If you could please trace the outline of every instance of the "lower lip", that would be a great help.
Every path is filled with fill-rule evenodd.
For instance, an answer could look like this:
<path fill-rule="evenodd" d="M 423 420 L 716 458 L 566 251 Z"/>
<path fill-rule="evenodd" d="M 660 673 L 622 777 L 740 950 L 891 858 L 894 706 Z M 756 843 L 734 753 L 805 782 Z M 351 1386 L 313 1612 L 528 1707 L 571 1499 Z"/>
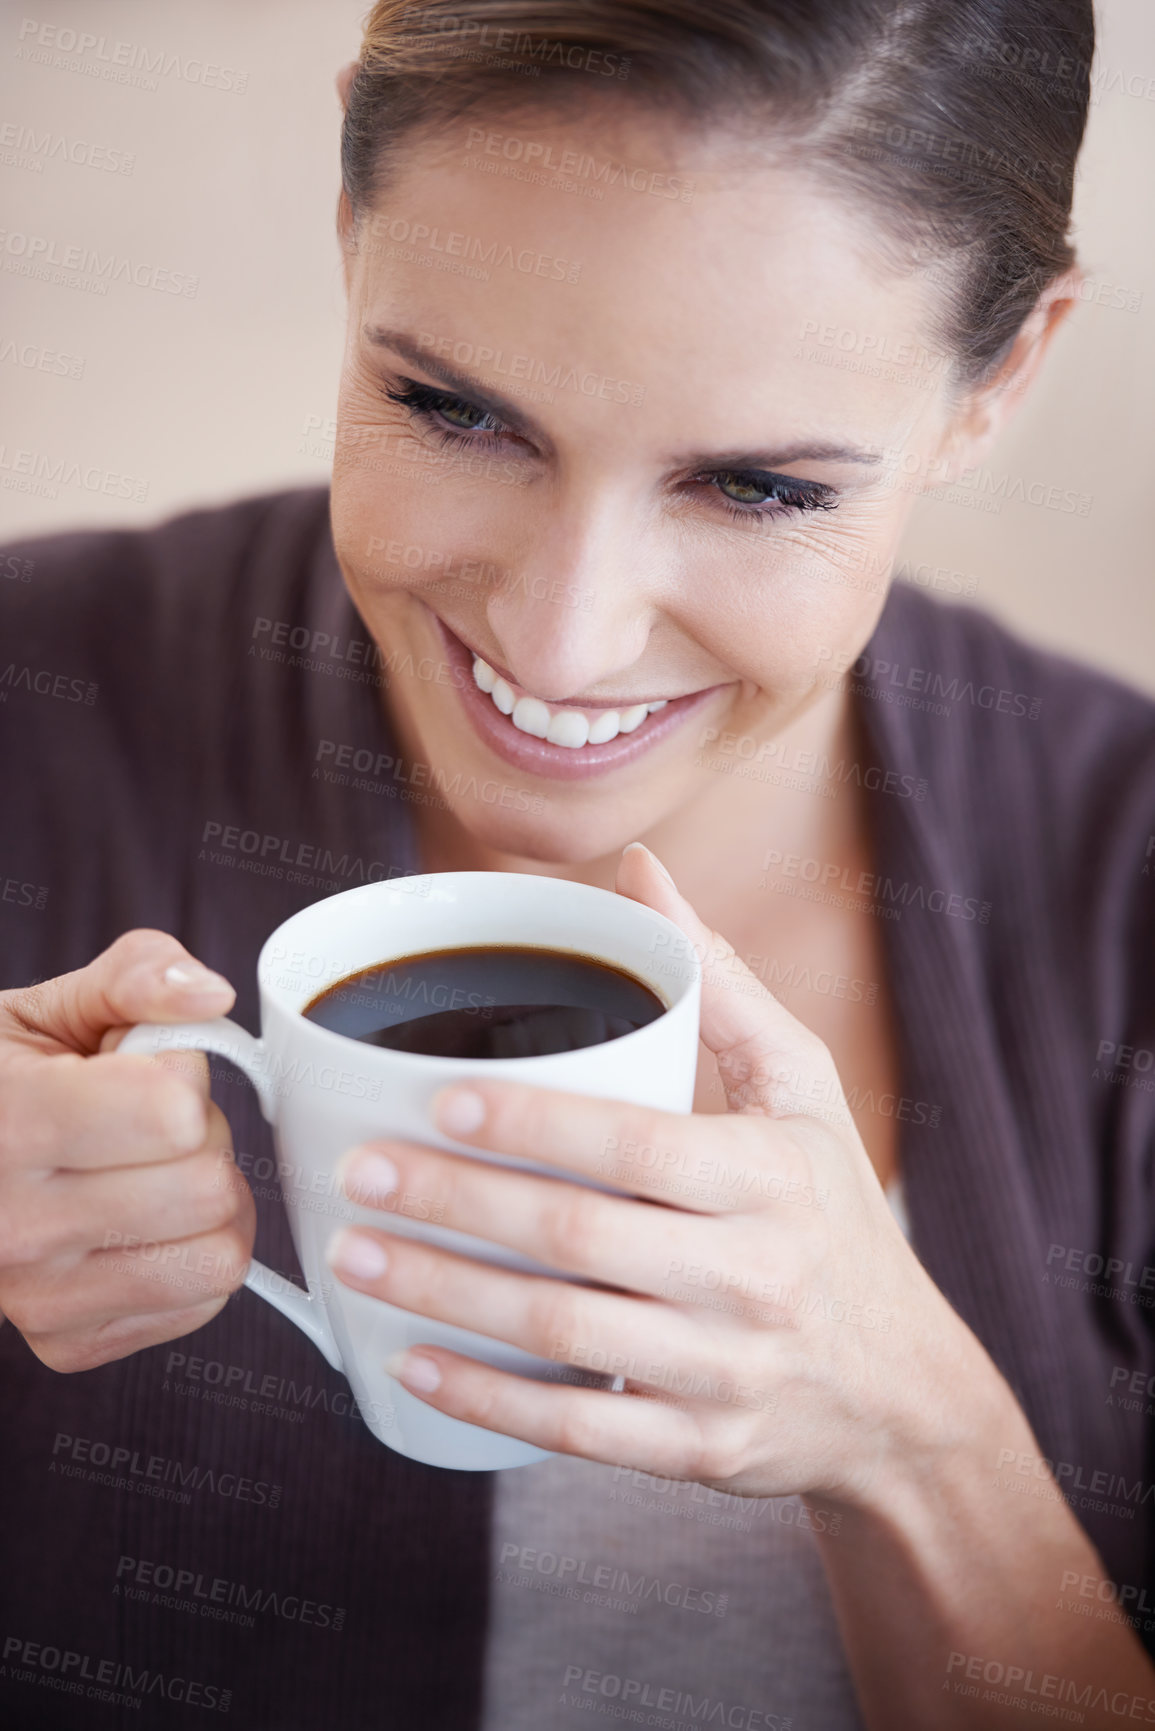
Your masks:
<path fill-rule="evenodd" d="M 671 735 L 691 715 L 722 687 L 716 686 L 668 701 L 665 708 L 649 716 L 633 733 L 618 736 L 605 744 L 575 748 L 560 747 L 520 731 L 475 684 L 472 671 L 474 655 L 430 609 L 450 665 L 461 670 L 457 688 L 463 706 L 484 743 L 501 759 L 523 772 L 555 780 L 584 780 L 627 766 Z"/>

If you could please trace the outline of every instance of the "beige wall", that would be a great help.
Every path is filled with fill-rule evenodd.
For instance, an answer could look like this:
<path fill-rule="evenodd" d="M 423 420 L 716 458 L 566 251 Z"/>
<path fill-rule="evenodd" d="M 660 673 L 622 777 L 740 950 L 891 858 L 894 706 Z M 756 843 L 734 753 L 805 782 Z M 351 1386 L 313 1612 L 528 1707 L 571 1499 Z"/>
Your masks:
<path fill-rule="evenodd" d="M 200 0 L 193 7 L 136 0 L 28 0 L 0 17 L 0 229 L 130 261 L 147 286 L 113 280 L 106 295 L 19 275 L 20 259 L 0 242 L 0 494 L 4 538 L 84 523 L 148 523 L 184 505 L 326 476 L 314 429 L 332 415 L 343 322 L 334 222 L 339 114 L 332 73 L 354 53 L 367 0 Z M 928 581 L 973 588 L 974 598 L 1033 637 L 1097 662 L 1155 691 L 1155 584 L 1151 582 L 1155 232 L 1149 213 L 1155 149 L 1155 9 L 1148 0 L 1102 0 L 1097 94 L 1077 192 L 1077 235 L 1093 295 L 1060 337 L 1046 373 L 991 457 L 986 489 L 919 504 L 903 553 Z M 77 467 L 100 491 L 66 480 L 52 497 L 15 488 L 27 452 Z M 96 34 L 128 64 L 49 46 L 51 28 Z M 94 161 L 31 157 L 18 143 L 26 125 Z M 1025 501 L 1051 488 L 1091 498 L 1086 516 Z M 160 50 L 169 66 L 159 77 L 132 69 Z"/>

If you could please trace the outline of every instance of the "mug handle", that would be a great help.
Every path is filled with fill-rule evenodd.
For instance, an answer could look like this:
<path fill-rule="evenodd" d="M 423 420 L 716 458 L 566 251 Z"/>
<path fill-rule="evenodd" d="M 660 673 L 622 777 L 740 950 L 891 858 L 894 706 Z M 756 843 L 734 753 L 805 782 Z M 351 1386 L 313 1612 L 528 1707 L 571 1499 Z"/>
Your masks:
<path fill-rule="evenodd" d="M 172 1024 L 140 1024 L 130 1029 L 118 1047 L 119 1052 L 147 1054 L 178 1050 L 198 1050 L 222 1056 L 240 1068 L 255 1088 L 263 1117 L 271 1124 L 275 1121 L 273 1095 L 269 1085 L 265 1045 L 227 1017 L 198 1023 Z M 295 1324 L 318 1348 L 332 1368 L 344 1373 L 344 1367 L 321 1303 L 310 1294 L 254 1259 L 250 1263 L 243 1284 Z"/>

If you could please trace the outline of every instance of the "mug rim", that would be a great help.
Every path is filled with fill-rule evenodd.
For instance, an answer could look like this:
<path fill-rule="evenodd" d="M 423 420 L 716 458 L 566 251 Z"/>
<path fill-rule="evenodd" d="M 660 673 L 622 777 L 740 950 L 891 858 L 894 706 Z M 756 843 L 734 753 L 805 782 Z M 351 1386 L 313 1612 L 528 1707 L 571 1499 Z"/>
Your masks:
<path fill-rule="evenodd" d="M 702 979 L 702 963 L 686 934 L 666 915 L 611 890 L 539 874 L 480 871 L 414 873 L 358 885 L 306 905 L 289 916 L 268 936 L 259 953 L 256 970 L 264 1036 L 266 1014 L 274 1011 L 287 1025 L 304 1024 L 309 1034 L 336 1052 L 352 1046 L 358 1049 L 364 1062 L 408 1066 L 461 1073 L 462 1067 L 481 1066 L 483 1073 L 504 1073 L 514 1066 L 518 1072 L 535 1065 L 579 1065 L 604 1046 L 653 1041 L 669 1017 L 686 1013 L 686 1006 L 695 1002 Z M 677 977 L 666 987 L 673 999 L 653 1021 L 613 1039 L 563 1052 L 503 1058 L 470 1059 L 401 1051 L 369 1044 L 306 1019 L 306 1006 L 324 991 L 379 964 L 370 961 L 318 987 L 298 1004 L 288 1000 L 288 992 L 272 979 L 272 947 L 296 921 L 345 898 L 364 898 L 426 879 L 453 880 L 474 879 L 505 880 L 509 888 L 526 882 L 551 886 L 551 893 L 576 894 L 578 900 L 608 896 L 618 903 L 627 902 L 639 914 L 683 943 Z M 524 946 L 582 955 L 621 968 L 624 964 L 596 954 L 592 949 L 552 942 Z M 661 995 L 662 988 L 644 976 L 641 982 Z M 406 959 L 404 953 L 378 960 L 381 964 Z"/>

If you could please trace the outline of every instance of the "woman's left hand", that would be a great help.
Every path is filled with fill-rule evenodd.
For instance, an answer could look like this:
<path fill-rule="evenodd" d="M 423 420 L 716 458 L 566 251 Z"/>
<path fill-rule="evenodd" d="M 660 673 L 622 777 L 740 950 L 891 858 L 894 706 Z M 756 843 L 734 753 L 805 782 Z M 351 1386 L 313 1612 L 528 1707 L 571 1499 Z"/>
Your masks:
<path fill-rule="evenodd" d="M 348 1155 L 343 1178 L 350 1199 L 371 1207 L 395 1206 L 396 1192 L 421 1197 L 423 1217 L 497 1243 L 590 1284 L 514 1272 L 401 1236 L 360 1227 L 339 1233 L 330 1254 L 344 1283 L 404 1309 L 509 1342 L 562 1367 L 624 1376 L 624 1390 L 530 1380 L 433 1346 L 411 1347 L 391 1369 L 412 1392 L 447 1414 L 541 1447 L 747 1495 L 813 1494 L 864 1505 L 883 1493 L 891 1463 L 948 1448 L 969 1407 L 967 1387 L 1002 1381 L 982 1347 L 930 1280 L 903 1237 L 851 1118 L 828 1048 L 759 984 L 728 943 L 701 922 L 646 850 L 634 846 L 622 856 L 616 888 L 673 919 L 703 959 L 701 1038 L 716 1057 L 729 1108 L 726 1114 L 682 1115 L 498 1080 L 454 1085 L 435 1099 L 436 1125 L 452 1138 L 628 1190 L 624 1196 L 480 1162 L 411 1142 L 381 1140 Z"/>

